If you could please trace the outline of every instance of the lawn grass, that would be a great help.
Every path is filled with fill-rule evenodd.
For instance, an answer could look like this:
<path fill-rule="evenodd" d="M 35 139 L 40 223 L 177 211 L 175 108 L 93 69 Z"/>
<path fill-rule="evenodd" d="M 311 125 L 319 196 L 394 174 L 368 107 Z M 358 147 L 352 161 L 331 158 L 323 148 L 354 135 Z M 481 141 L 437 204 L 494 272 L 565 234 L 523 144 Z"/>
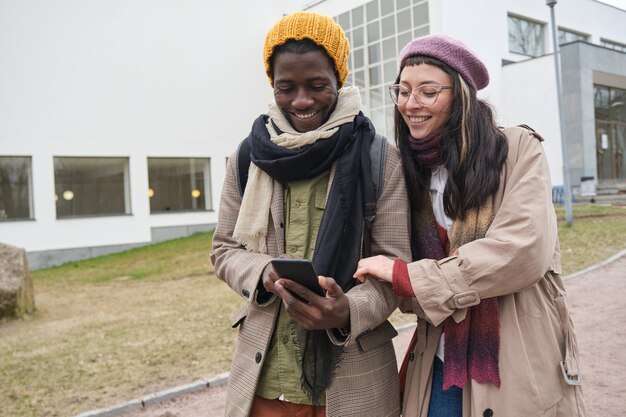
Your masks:
<path fill-rule="evenodd" d="M 563 275 L 568 275 L 589 267 L 603 260 L 608 258 L 626 248 L 626 207 L 591 204 L 579 204 L 573 206 L 573 219 L 571 227 L 565 224 L 565 211 L 563 206 L 556 207 L 562 261 Z"/>
<path fill-rule="evenodd" d="M 240 303 L 240 298 L 215 277 L 209 258 L 211 235 L 206 233 L 103 257 L 32 272 L 34 282 L 37 312 L 25 319 L 0 324 L 0 367 L 4 383 L 0 395 L 3 416 L 71 416 L 90 409 L 104 407 L 139 397 L 155 391 L 190 382 L 226 371 L 229 366 L 235 332 L 230 329 L 231 318 Z"/>
<path fill-rule="evenodd" d="M 32 272 L 37 312 L 23 319 L 0 322 L 1 416 L 71 416 L 87 410 L 110 406 L 202 378 L 208 378 L 228 370 L 236 333 L 230 326 L 232 316 L 242 303 L 241 298 L 215 277 L 209 258 L 211 233 L 203 233 L 121 253 Z M 565 227 L 562 207 L 557 207 L 564 273 L 569 274 L 599 262 L 626 248 L 626 208 L 592 205 L 574 205 L 574 225 Z M 391 320 L 396 325 L 412 320 L 411 316 L 394 313 Z"/>

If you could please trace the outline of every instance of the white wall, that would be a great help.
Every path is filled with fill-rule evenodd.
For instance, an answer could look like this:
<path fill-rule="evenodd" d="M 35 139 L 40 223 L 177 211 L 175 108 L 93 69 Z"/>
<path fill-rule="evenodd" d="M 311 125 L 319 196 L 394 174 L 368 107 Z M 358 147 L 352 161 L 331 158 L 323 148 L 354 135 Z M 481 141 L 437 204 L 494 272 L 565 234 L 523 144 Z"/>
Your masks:
<path fill-rule="evenodd" d="M 530 60 L 503 67 L 502 80 L 505 90 L 501 115 L 503 125 L 508 126 L 522 124 L 527 124 L 543 136 L 544 140 L 543 145 L 549 163 L 552 183 L 556 185 L 563 184 L 563 165 L 560 126 L 558 122 L 558 107 L 553 55 L 549 55 Z M 533 74 L 532 79 L 532 84 L 527 81 L 529 74 Z"/>
<path fill-rule="evenodd" d="M 211 157 L 211 183 L 213 207 L 217 210 L 224 173 L 225 159 L 247 134 L 254 118 L 265 110 L 272 97 L 262 62 L 262 47 L 267 30 L 283 13 L 291 11 L 287 1 L 264 2 L 263 7 L 241 0 L 214 2 L 199 0 L 168 1 L 164 0 L 22 0 L 0 2 L 0 155 L 31 155 L 33 164 L 34 221 L 0 222 L 0 241 L 25 248 L 29 251 L 135 243 L 150 241 L 150 227 L 216 223 L 216 212 L 149 215 L 147 156 Z M 130 182 L 132 215 L 58 220 L 55 215 L 53 156 L 121 156 L 130 158 Z"/>

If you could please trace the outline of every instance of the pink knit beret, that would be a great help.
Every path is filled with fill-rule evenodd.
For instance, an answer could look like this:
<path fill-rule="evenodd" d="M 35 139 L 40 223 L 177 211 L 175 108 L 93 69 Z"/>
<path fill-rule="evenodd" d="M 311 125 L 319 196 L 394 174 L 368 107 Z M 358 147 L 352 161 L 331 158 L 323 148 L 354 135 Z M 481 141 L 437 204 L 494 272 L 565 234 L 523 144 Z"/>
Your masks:
<path fill-rule="evenodd" d="M 489 77 L 488 70 L 479 58 L 460 41 L 444 35 L 436 34 L 432 34 L 417 38 L 411 41 L 404 47 L 400 53 L 400 65 L 403 66 L 407 58 L 413 56 L 428 56 L 439 60 L 446 64 L 458 72 L 470 86 L 476 90 L 480 90 L 488 85 L 489 81 Z"/>

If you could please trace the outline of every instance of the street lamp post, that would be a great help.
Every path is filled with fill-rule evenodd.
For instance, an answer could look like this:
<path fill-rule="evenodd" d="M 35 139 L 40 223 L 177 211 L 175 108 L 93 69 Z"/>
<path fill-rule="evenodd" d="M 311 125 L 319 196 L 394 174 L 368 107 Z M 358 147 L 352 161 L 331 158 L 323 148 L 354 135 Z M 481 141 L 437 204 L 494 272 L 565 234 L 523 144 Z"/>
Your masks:
<path fill-rule="evenodd" d="M 573 221 L 572 208 L 571 183 L 570 180 L 567 146 L 566 140 L 564 136 L 564 127 L 562 107 L 562 90 L 561 81 L 560 56 L 554 7 L 558 1 L 555 0 L 546 0 L 547 7 L 550 7 L 554 57 L 556 82 L 557 88 L 557 94 L 558 112 L 561 135 L 561 144 L 563 164 L 563 182 L 565 202 L 566 220 L 566 224 L 570 227 Z"/>

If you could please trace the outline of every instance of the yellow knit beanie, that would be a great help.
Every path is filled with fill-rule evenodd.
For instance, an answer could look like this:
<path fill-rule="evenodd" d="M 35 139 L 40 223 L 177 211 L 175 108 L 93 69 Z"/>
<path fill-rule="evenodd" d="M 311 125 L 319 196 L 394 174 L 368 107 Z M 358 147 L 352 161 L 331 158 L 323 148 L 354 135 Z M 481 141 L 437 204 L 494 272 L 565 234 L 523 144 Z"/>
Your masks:
<path fill-rule="evenodd" d="M 282 45 L 289 40 L 301 40 L 306 38 L 323 47 L 334 63 L 338 76 L 338 88 L 342 87 L 348 75 L 348 58 L 350 50 L 349 42 L 342 28 L 332 18 L 313 12 L 296 12 L 281 18 L 268 32 L 265 41 L 263 55 L 266 72 L 271 85 L 273 86 L 273 79 L 270 66 L 270 59 L 276 46 Z"/>

